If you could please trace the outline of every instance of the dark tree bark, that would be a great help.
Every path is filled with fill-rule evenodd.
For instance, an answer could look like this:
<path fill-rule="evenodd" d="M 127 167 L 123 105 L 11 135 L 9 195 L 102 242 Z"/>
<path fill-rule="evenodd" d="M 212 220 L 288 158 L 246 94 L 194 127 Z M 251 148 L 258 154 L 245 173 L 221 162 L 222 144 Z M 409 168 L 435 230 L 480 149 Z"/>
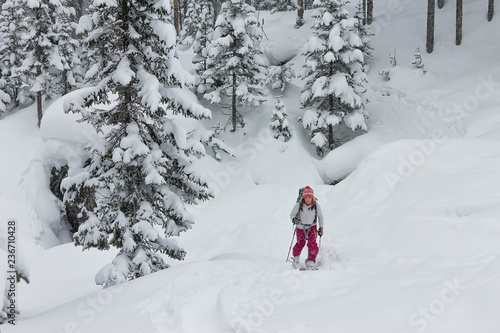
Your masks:
<path fill-rule="evenodd" d="M 236 72 L 233 72 L 233 77 L 232 96 L 232 122 L 233 130 L 231 131 L 235 132 L 236 131 L 237 123 L 237 118 L 236 99 L 236 93 L 237 79 Z"/>
<path fill-rule="evenodd" d="M 296 27 L 300 27 L 304 25 L 304 0 L 297 0 L 297 19 L 295 23 L 298 26 Z"/>
<path fill-rule="evenodd" d="M 373 0 L 367 0 L 367 4 L 366 21 L 369 26 L 372 23 L 373 19 Z"/>
<path fill-rule="evenodd" d="M 42 92 L 40 91 L 39 90 L 36 94 L 37 109 L 38 127 L 40 128 L 43 115 L 42 98 Z M 37 77 L 41 76 L 42 72 L 41 70 L 41 66 L 37 66 Z"/>
<path fill-rule="evenodd" d="M 303 17 L 304 11 L 304 0 L 298 0 L 297 3 L 298 9 L 297 14 L 296 25 L 297 27 L 301 27 L 304 23 Z"/>
<path fill-rule="evenodd" d="M 434 31 L 435 9 L 435 0 L 428 0 L 427 22 L 427 39 L 426 48 L 428 53 L 432 53 L 434 44 Z"/>
<path fill-rule="evenodd" d="M 367 7 L 366 9 L 367 5 L 367 1 L 366 3 L 367 0 L 363 0 L 363 25 L 366 25 L 367 23 L 366 13 Z"/>
<path fill-rule="evenodd" d="M 180 28 L 179 19 L 179 0 L 174 0 L 174 24 L 177 35 L 179 35 L 179 30 L 180 32 L 179 26 Z"/>
<path fill-rule="evenodd" d="M 489 0 L 488 5 L 488 12 L 487 17 L 488 21 L 491 21 L 493 17 L 494 11 L 494 0 Z"/>
<path fill-rule="evenodd" d="M 461 45 L 462 37 L 462 29 L 463 9 L 463 0 L 457 0 L 456 9 L 456 45 Z"/>
<path fill-rule="evenodd" d="M 42 107 L 42 91 L 41 93 L 40 91 L 36 93 L 37 107 L 38 125 L 39 129 L 41 125 L 41 121 L 43 116 Z"/>
<path fill-rule="evenodd" d="M 446 0 L 438 0 L 438 3 L 437 4 L 439 9 L 443 8 L 445 1 Z"/>

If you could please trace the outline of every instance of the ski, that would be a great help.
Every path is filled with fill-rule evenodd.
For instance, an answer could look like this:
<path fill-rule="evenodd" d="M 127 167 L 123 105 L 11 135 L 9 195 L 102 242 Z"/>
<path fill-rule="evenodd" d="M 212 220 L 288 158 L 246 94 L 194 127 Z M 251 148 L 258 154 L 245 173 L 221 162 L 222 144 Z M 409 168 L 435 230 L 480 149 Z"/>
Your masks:
<path fill-rule="evenodd" d="M 300 264 L 297 264 L 292 261 L 291 264 L 293 269 L 296 269 L 300 271 L 315 271 L 319 269 L 316 267 L 309 268 L 301 266 Z"/>

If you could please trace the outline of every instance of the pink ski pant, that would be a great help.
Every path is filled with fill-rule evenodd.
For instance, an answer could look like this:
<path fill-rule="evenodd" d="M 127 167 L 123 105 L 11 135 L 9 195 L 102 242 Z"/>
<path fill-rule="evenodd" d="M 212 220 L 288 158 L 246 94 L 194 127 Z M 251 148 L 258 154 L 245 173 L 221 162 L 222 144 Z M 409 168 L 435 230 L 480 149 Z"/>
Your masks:
<path fill-rule="evenodd" d="M 316 261 L 316 257 L 319 251 L 318 246 L 316 240 L 317 234 L 317 230 L 316 225 L 310 228 L 308 236 L 307 245 L 309 254 L 308 258 L 314 262 Z M 293 256 L 296 257 L 300 255 L 302 250 L 306 244 L 306 239 L 304 230 L 298 228 L 296 229 L 297 241 L 293 249 Z"/>

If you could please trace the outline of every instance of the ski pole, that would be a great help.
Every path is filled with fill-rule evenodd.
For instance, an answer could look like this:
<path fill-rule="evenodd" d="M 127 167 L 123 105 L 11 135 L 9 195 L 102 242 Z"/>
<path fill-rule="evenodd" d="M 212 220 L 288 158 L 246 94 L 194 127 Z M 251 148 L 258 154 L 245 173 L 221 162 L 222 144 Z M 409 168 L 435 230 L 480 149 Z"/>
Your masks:
<path fill-rule="evenodd" d="M 292 239 L 289 250 L 287 257 L 286 262 L 288 262 L 289 257 L 292 246 L 296 231 L 297 226 L 295 224 L 294 232 L 292 238 Z"/>

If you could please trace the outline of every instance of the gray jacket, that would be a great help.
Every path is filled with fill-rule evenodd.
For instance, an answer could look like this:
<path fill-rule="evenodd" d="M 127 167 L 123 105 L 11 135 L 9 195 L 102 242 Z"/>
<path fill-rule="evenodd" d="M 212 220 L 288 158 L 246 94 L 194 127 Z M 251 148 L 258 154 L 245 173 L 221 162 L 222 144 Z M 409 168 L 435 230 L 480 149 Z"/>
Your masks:
<path fill-rule="evenodd" d="M 310 226 L 314 224 L 315 213 L 314 209 L 310 209 L 307 205 L 303 204 L 302 211 L 299 211 L 300 202 L 297 202 L 290 213 L 290 217 L 293 221 L 293 219 L 297 214 L 299 212 L 300 223 L 296 226 L 300 229 L 303 229 L 304 226 Z M 315 204 L 317 211 L 317 223 L 319 227 L 323 227 L 323 216 L 321 208 L 317 201 Z"/>

